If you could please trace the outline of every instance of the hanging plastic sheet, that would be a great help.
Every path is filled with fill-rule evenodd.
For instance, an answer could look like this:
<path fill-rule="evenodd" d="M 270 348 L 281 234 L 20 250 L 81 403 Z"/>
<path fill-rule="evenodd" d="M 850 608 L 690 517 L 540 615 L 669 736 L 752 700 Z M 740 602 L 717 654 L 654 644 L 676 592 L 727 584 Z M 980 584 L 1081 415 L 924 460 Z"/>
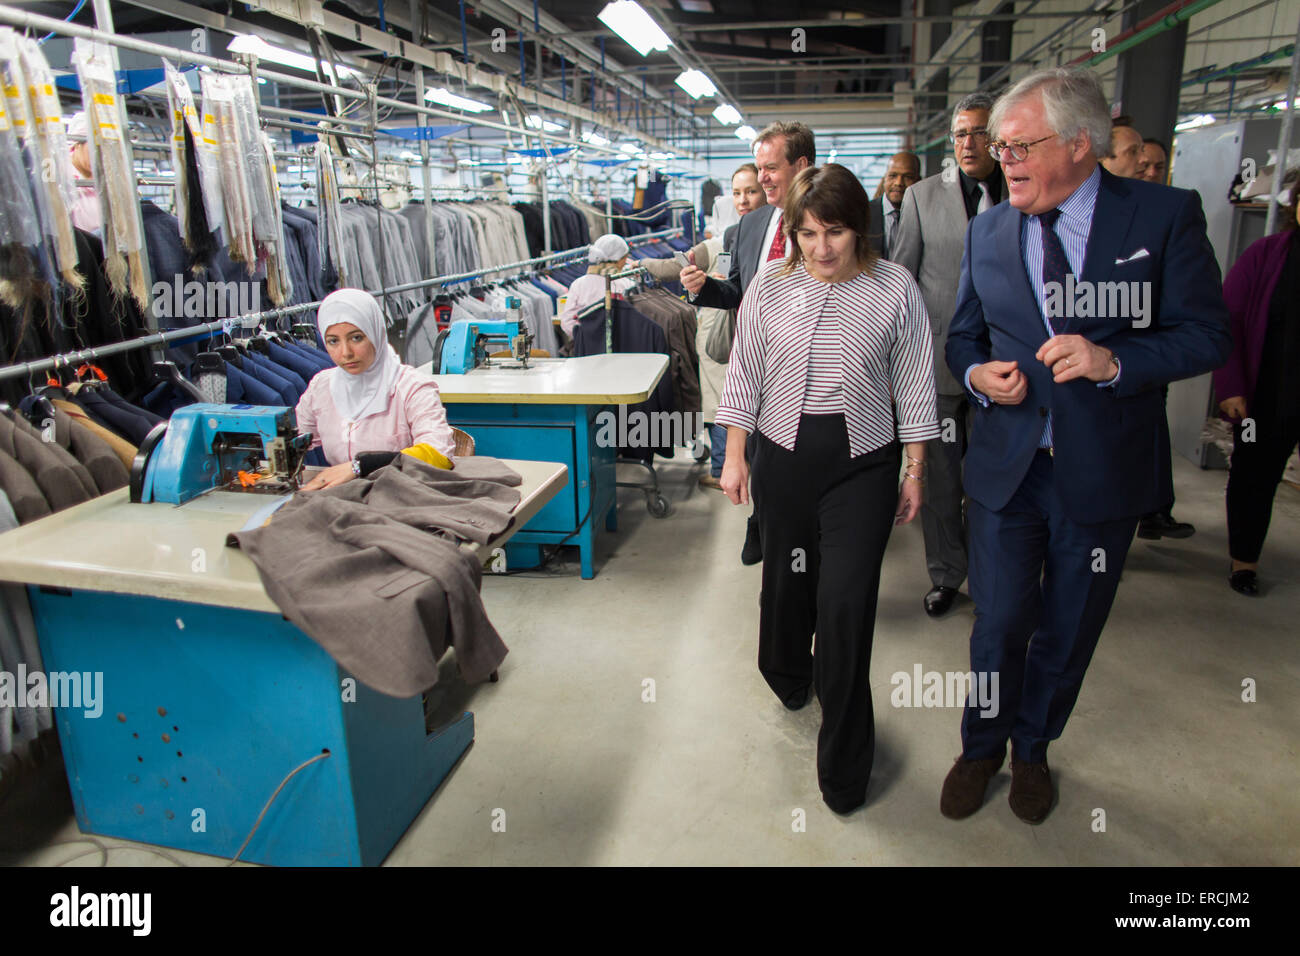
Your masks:
<path fill-rule="evenodd" d="M 191 257 L 191 270 L 197 275 L 202 273 L 218 248 L 215 232 L 222 222 L 222 208 L 218 159 L 214 150 L 215 142 L 210 143 L 204 139 L 202 122 L 195 105 L 193 93 L 186 77 L 172 64 L 164 59 L 169 105 L 172 117 L 171 151 L 176 180 L 174 204 L 182 240 Z"/>
<path fill-rule="evenodd" d="M 42 288 L 48 286 L 49 278 L 43 274 L 45 263 L 41 248 L 43 241 L 39 213 L 36 206 L 17 124 L 24 123 L 22 116 L 12 117 L 6 95 L 0 102 L 0 299 L 15 309 L 27 307 L 38 297 Z M 12 31 L 5 30 L 0 33 L 0 44 L 13 48 L 15 36 Z M 12 86 L 6 77 L 5 87 Z"/>
<path fill-rule="evenodd" d="M 83 106 L 87 115 L 91 163 L 101 208 L 105 258 L 105 273 L 111 287 L 120 294 L 129 294 L 143 310 L 149 310 L 149 283 L 143 260 L 144 239 L 136 177 L 128 153 L 127 131 L 121 125 L 122 112 L 109 46 L 77 37 L 73 61 L 82 86 Z"/>

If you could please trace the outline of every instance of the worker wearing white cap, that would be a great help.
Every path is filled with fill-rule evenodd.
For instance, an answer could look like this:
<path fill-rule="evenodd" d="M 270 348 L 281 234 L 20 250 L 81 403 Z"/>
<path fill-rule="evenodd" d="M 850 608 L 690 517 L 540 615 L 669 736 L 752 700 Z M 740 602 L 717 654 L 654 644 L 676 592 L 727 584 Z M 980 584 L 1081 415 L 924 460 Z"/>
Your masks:
<path fill-rule="evenodd" d="M 606 234 L 595 240 L 589 248 L 588 257 L 590 263 L 587 274 L 576 279 L 569 288 L 564 309 L 560 312 L 561 328 L 571 337 L 578 323 L 577 315 L 588 307 L 604 297 L 605 291 L 604 275 L 617 273 L 624 270 L 629 254 L 629 246 L 623 238 L 613 234 Z M 632 280 L 625 278 L 613 280 L 612 291 L 618 295 L 633 287 Z"/>
<path fill-rule="evenodd" d="M 70 142 L 70 161 L 77 179 L 92 180 L 93 176 L 88 138 L 88 124 L 85 112 L 77 112 L 68 121 L 67 136 Z M 101 229 L 101 213 L 99 200 L 94 186 L 77 186 L 77 198 L 71 209 L 71 221 L 76 228 L 99 234 Z"/>

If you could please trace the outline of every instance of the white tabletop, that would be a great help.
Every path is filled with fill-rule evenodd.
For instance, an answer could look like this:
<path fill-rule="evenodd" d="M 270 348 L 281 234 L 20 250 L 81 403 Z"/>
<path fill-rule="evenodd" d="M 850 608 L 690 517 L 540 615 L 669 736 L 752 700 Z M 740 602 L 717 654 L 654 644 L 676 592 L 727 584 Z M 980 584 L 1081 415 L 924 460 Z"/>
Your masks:
<path fill-rule="evenodd" d="M 566 359 L 531 359 L 527 369 L 478 368 L 462 375 L 433 375 L 444 403 L 493 403 L 609 405 L 635 404 L 648 398 L 668 368 L 669 356 L 658 353 L 618 353 Z M 432 363 L 421 367 L 421 371 L 432 374 Z"/>
<path fill-rule="evenodd" d="M 243 552 L 225 545 L 227 534 L 241 529 L 251 515 L 274 500 L 272 495 L 215 491 L 179 506 L 166 503 L 132 504 L 125 488 L 0 534 L 0 580 L 73 589 L 121 593 L 278 613 L 279 609 L 266 594 L 254 564 Z M 549 462 L 503 460 L 523 478 L 516 520 L 510 529 L 485 546 L 465 544 L 485 559 L 569 482 L 567 466 Z"/>

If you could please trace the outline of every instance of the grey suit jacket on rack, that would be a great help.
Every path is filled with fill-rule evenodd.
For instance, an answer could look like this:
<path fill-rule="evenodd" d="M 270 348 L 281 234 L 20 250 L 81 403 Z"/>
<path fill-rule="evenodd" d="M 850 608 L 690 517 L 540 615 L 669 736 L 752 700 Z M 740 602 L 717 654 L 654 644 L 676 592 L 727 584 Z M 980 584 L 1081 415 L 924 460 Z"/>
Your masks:
<path fill-rule="evenodd" d="M 954 169 L 946 171 L 953 181 L 946 181 L 944 172 L 923 179 L 908 189 L 902 201 L 900 220 L 893 237 L 890 259 L 908 269 L 916 279 L 929 315 L 934 339 L 934 374 L 938 395 L 963 395 L 963 386 L 952 374 L 944 358 L 948 331 L 955 310 L 968 218 L 959 176 Z"/>
<path fill-rule="evenodd" d="M 742 216 L 736 232 L 730 273 L 728 279 L 720 280 L 709 277 L 695 297 L 690 300 L 693 305 L 724 309 L 738 309 L 742 297 L 749 284 L 766 260 L 767 250 L 764 240 L 772 216 L 780 213 L 780 206 L 765 205 Z"/>

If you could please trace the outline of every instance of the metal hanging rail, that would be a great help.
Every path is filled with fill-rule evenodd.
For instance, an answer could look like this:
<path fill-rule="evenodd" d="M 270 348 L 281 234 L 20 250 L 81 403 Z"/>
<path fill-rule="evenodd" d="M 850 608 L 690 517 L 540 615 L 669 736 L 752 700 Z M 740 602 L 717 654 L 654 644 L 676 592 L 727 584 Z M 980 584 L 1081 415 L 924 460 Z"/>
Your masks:
<path fill-rule="evenodd" d="M 184 328 L 155 333 L 124 341 L 62 353 L 48 358 L 0 367 L 0 381 L 23 377 L 63 367 L 74 366 L 138 349 L 180 341 L 208 337 L 227 328 L 241 327 L 252 328 L 267 321 L 274 321 L 318 308 L 321 300 L 271 309 L 252 314 L 211 321 Z M 442 276 L 387 288 L 384 292 L 391 294 L 436 286 L 444 286 L 483 276 L 523 269 L 585 255 L 590 246 L 457 275 Z M 629 247 L 636 247 L 682 234 L 683 230 L 679 227 L 628 239 Z M 373 296 L 381 293 L 369 290 Z"/>

